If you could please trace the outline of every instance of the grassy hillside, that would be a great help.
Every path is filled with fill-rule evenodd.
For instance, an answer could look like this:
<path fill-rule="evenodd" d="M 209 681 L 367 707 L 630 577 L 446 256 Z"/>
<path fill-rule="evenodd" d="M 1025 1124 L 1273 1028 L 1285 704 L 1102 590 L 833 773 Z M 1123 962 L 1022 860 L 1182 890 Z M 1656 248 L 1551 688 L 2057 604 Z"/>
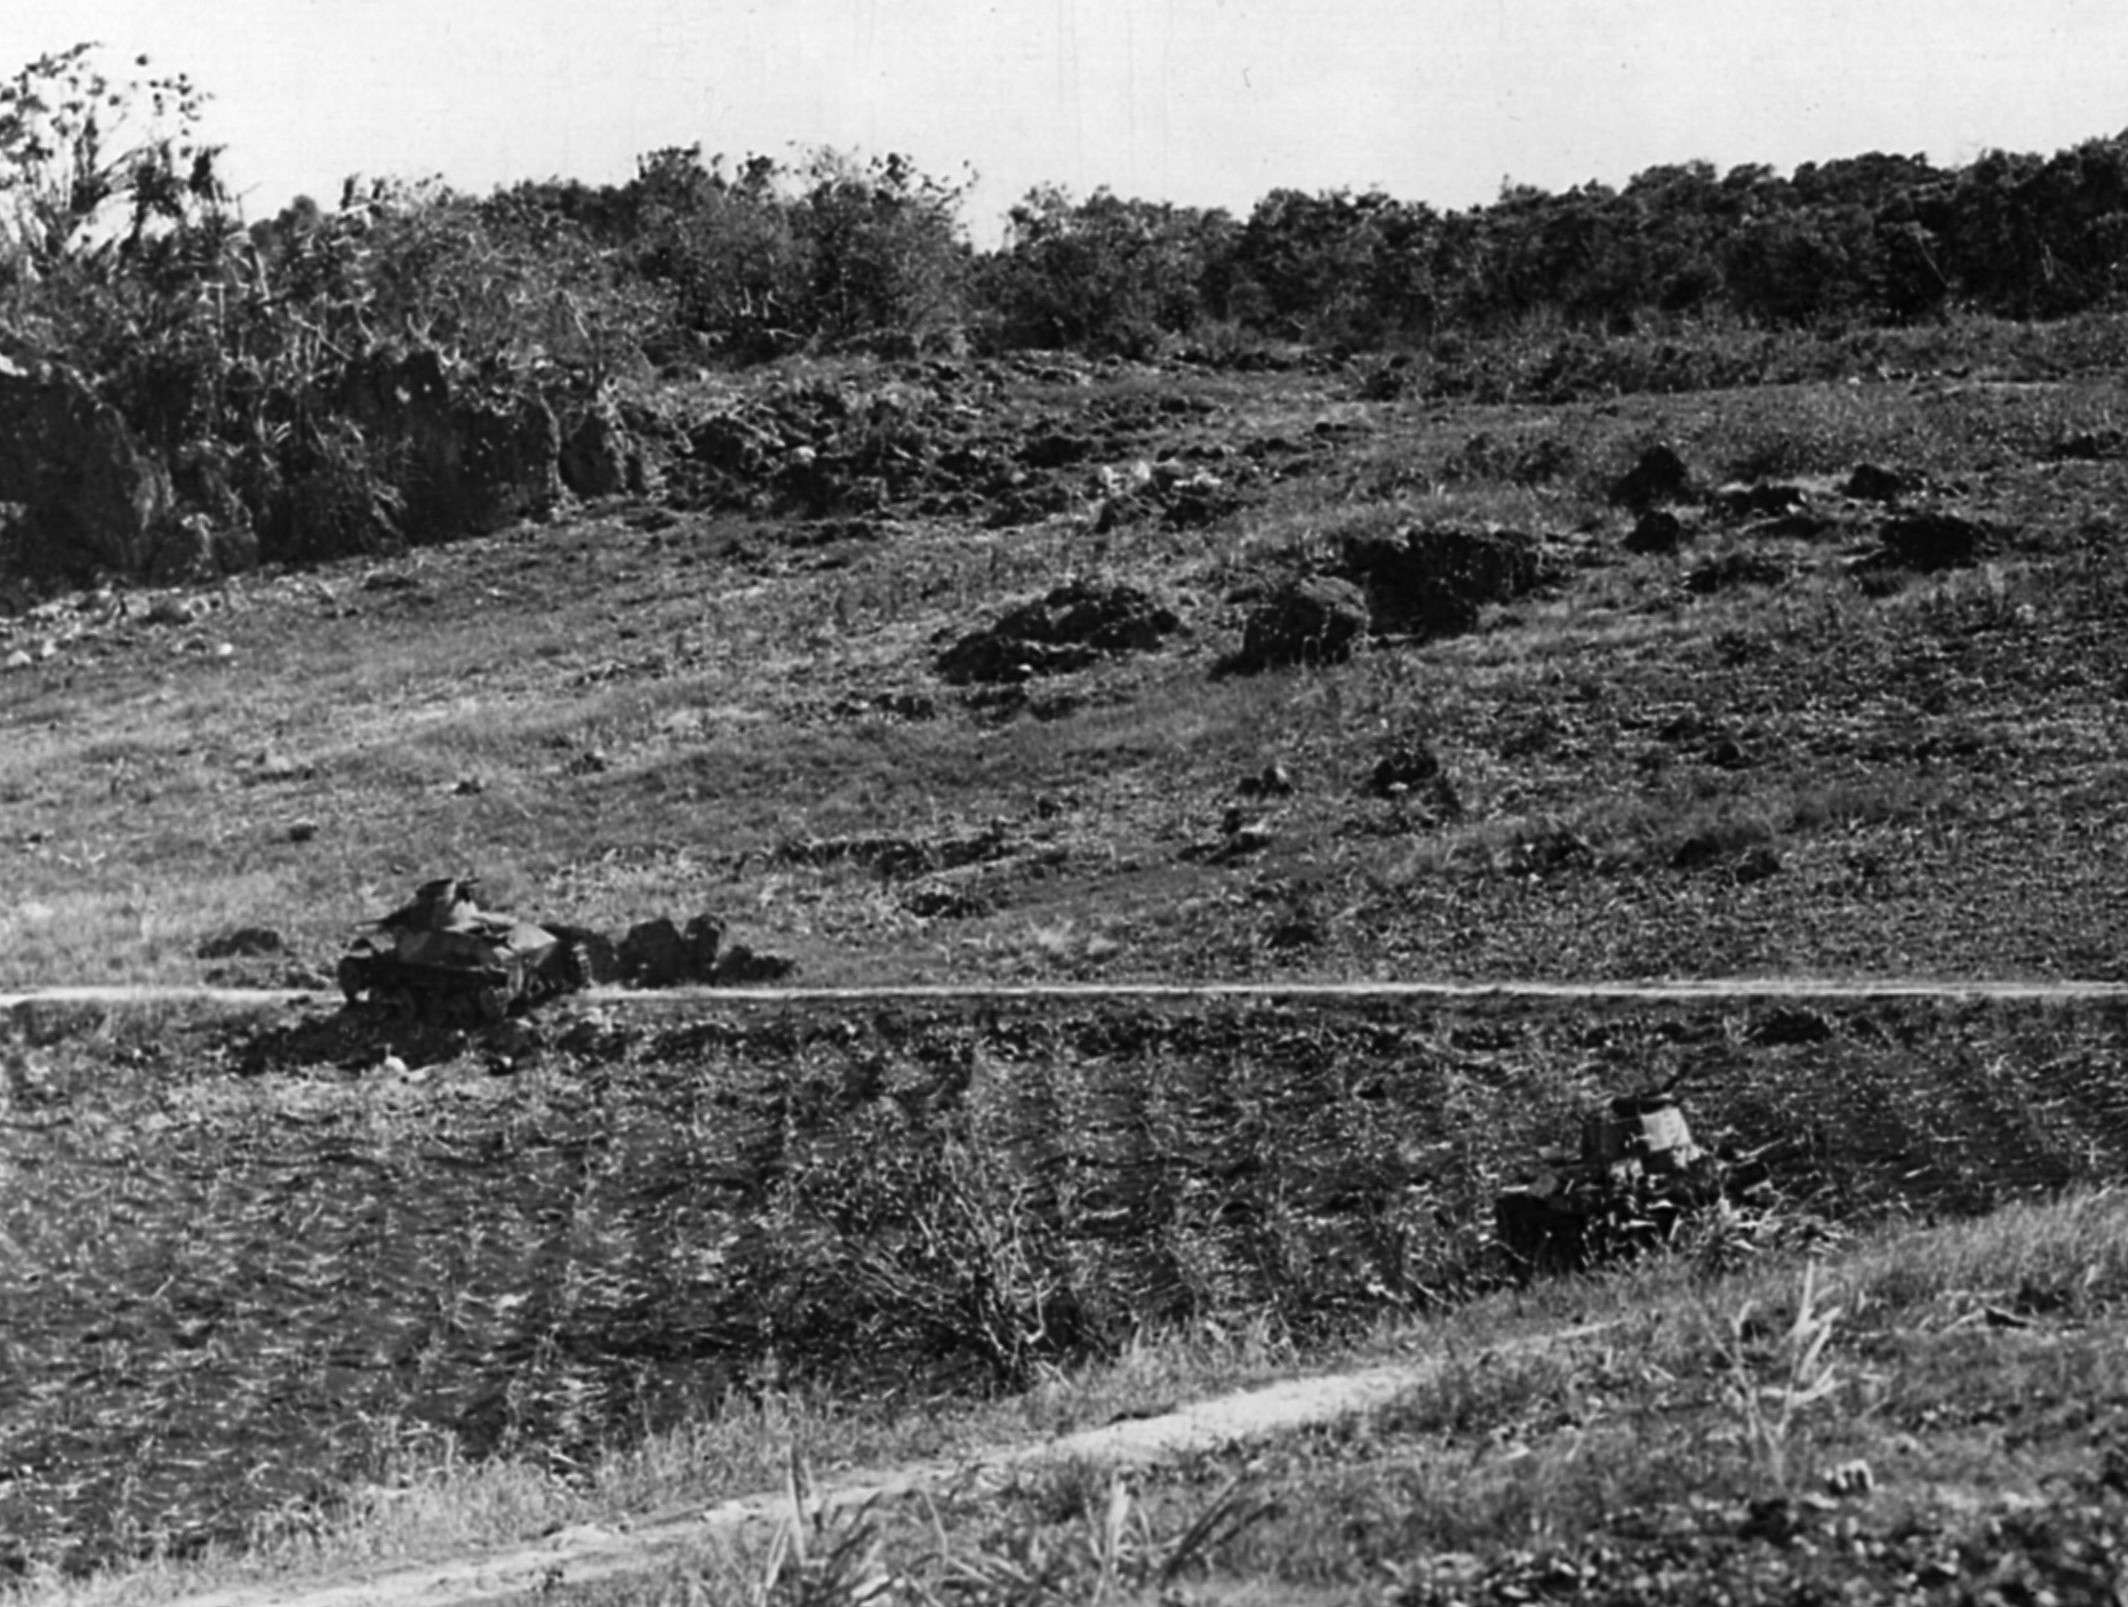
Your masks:
<path fill-rule="evenodd" d="M 83 593 L 0 622 L 0 990 L 69 982 L 291 984 L 323 991 L 346 935 L 430 876 L 478 870 L 497 906 L 601 929 L 704 914 L 808 983 L 1792 975 L 2118 979 L 2124 582 L 2114 543 L 2128 455 L 2110 323 L 2050 334 L 1976 325 L 1924 369 L 1857 348 L 1845 372 L 1725 389 L 1479 405 L 1328 357 L 1254 370 L 1068 359 L 788 365 L 629 396 L 664 445 L 653 485 L 472 541 L 192 588 Z M 1166 1582 L 1413 1601 L 1705 1591 L 1778 1598 L 1847 1577 L 1914 1592 L 1979 1588 L 2002 1557 L 2061 1592 L 2119 1535 L 2096 1368 L 2115 1321 L 2109 1202 L 1978 1227 L 1939 1265 L 1904 1241 L 1835 1272 L 1837 1419 L 1806 1368 L 1791 1440 L 1755 1417 L 1800 1351 L 1735 1310 L 1795 1298 L 1798 1243 L 2104 1187 L 2119 1175 L 2118 1022 L 2112 1006 L 895 1008 L 630 1017 L 592 997 L 487 1038 L 326 1008 L 258 1021 L 26 1008 L 0 1028 L 0 1343 L 0 1556 L 34 1581 L 141 1557 L 376 1530 L 366 1490 L 445 1488 L 432 1528 L 375 1543 L 416 1554 L 554 1519 L 760 1484 L 786 1449 L 790 1400 L 829 1422 L 836 1464 L 918 1452 L 939 1411 L 980 1413 L 1172 1341 L 1168 1389 L 1340 1353 L 1384 1322 L 1509 1322 L 1490 1197 L 1596 1094 L 1680 1074 L 1710 1138 L 1810 1141 L 1812 1192 L 1773 1223 L 1731 1225 L 1616 1298 L 1676 1301 L 1631 1344 L 1502 1382 L 1479 1374 L 1349 1437 L 1282 1445 L 1227 1507 L 1225 1460 L 1168 1471 L 1128 1496 L 1063 1478 L 931 1553 L 890 1525 L 852 1542 L 917 1601 L 965 1559 L 974 1599 L 1042 1599 L 1014 1576 L 1056 1564 L 1059 1596 L 1155 1591 L 1194 1515 L 1225 1513 Z M 1887 1494 L 1825 1493 L 1824 1470 L 1859 1456 Z M 1526 1317 L 1612 1301 L 1609 1285 L 1531 1295 Z M 2017 1476 L 1978 1490 L 1982 1457 L 2030 1450 Z M 654 1487 L 611 1471 L 665 1455 Z M 1708 1283 L 1757 1258 L 1764 1285 Z"/>
<path fill-rule="evenodd" d="M 915 490 L 866 515 L 812 519 L 728 510 L 681 466 L 662 500 L 624 499 L 412 557 L 237 579 L 207 593 L 93 595 L 0 623 L 8 746 L 0 758 L 0 846 L 9 868 L 0 982 L 196 979 L 202 943 L 245 924 L 279 930 L 298 973 L 328 966 L 350 921 L 382 911 L 412 879 L 472 867 L 525 913 L 604 924 L 705 910 L 818 981 L 1024 977 L 1644 975 L 1784 972 L 2117 976 L 2111 843 L 2118 828 L 2120 386 L 2112 375 L 1937 374 L 1526 407 L 1365 400 L 1356 370 L 1239 375 L 1128 366 L 973 364 L 816 375 L 855 405 L 897 391 L 946 416 L 1011 477 L 1024 513 L 942 516 Z M 1445 638 L 1378 635 L 1345 663 L 1220 676 L 1252 606 L 1288 572 L 1329 567 L 1354 539 L 1507 529 L 1539 556 L 1544 581 Z M 1089 652 L 1082 667 L 957 686 L 938 667 L 946 646 L 1075 577 L 1137 586 L 1180 620 L 1147 651 Z M 1678 552 L 1635 555 L 1613 485 L 1656 442 L 1674 447 L 1692 478 Z M 1948 561 L 1887 550 L 1886 530 L 1916 517 L 1965 521 L 1974 536 Z M 1447 792 L 1388 795 L 1376 767 L 1416 751 L 1436 759 Z M 1906 486 L 1893 504 L 1841 494 L 1862 463 Z M 1274 762 L 1291 793 L 1249 795 Z"/>

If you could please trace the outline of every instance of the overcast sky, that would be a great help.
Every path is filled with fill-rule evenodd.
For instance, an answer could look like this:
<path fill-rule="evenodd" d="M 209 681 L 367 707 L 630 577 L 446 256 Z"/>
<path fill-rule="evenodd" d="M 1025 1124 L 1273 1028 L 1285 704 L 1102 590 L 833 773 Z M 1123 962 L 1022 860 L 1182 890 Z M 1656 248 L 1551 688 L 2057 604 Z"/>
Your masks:
<path fill-rule="evenodd" d="M 1446 208 L 1492 199 L 1504 177 L 1554 190 L 1690 158 L 1794 164 L 1877 149 L 1964 163 L 1987 147 L 2043 151 L 2128 128 L 2128 0 L 1065 0 L 67 0 L 0 3 L 0 72 L 88 37 L 189 74 L 215 97 L 210 125 L 251 216 L 271 214 L 299 191 L 331 206 L 347 173 L 439 176 L 474 193 L 519 178 L 626 179 L 643 152 L 692 142 L 731 156 L 824 144 L 874 155 L 900 150 L 937 175 L 981 174 L 969 221 L 987 238 L 1008 205 L 1037 182 L 1245 210 L 1270 188 L 1377 188 Z"/>

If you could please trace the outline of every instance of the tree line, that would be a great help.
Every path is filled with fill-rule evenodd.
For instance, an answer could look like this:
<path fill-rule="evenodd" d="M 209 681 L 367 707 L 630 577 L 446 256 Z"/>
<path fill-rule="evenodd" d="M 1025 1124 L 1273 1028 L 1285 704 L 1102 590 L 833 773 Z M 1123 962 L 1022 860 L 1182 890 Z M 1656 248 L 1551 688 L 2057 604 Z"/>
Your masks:
<path fill-rule="evenodd" d="M 200 136 L 205 97 L 186 78 L 112 67 L 86 45 L 40 59 L 0 85 L 0 358 L 66 364 L 175 467 L 257 508 L 290 476 L 360 451 L 339 404 L 350 374 L 381 353 L 429 350 L 482 383 L 595 392 L 617 374 L 742 363 L 801 352 L 1050 349 L 1143 356 L 1182 343 L 1235 351 L 1268 341 L 1426 354 L 1535 328 L 1585 339 L 1708 328 L 1849 329 L 1977 314 L 2032 320 L 2119 307 L 2128 288 L 2128 133 L 2044 156 L 1991 152 L 1960 168 L 1879 152 L 1778 171 L 1687 161 L 1557 193 L 1509 183 L 1492 204 L 1451 211 L 1373 191 L 1272 191 L 1247 214 L 1041 186 L 1014 205 L 995 249 L 973 247 L 964 216 L 972 176 L 933 176 L 902 156 L 705 157 L 698 146 L 653 151 L 618 185 L 551 179 L 470 197 L 437 183 L 350 180 L 332 209 L 301 199 L 268 219 L 246 220 L 222 181 L 222 150 Z"/>

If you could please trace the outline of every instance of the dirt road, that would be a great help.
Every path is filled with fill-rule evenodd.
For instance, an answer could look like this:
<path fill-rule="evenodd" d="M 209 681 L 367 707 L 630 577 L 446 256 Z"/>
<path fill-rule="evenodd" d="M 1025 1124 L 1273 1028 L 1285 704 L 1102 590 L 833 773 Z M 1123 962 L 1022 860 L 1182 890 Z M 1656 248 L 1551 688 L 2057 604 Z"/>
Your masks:
<path fill-rule="evenodd" d="M 854 1474 L 815 1494 L 822 1509 L 834 1511 L 980 1479 L 996 1480 L 1048 1463 L 1142 1464 L 1362 1413 L 1434 1380 L 1458 1357 L 1437 1355 L 1407 1363 L 1285 1382 L 1031 1444 L 994 1447 L 957 1459 Z M 578 1585 L 653 1570 L 723 1532 L 786 1521 L 790 1502 L 782 1493 L 761 1493 L 686 1514 L 662 1514 L 623 1528 L 587 1526 L 563 1530 L 514 1549 L 305 1586 L 284 1582 L 186 1597 L 171 1607 L 465 1607 L 522 1597 L 559 1584 Z M 1592 1339 L 1619 1325 L 1600 1322 L 1536 1336 L 1481 1353 L 1499 1357 Z"/>
<path fill-rule="evenodd" d="M 1913 998 L 2025 1001 L 2128 999 L 2128 982 L 2079 979 L 1720 977 L 1634 981 L 1517 980 L 1477 982 L 1435 981 L 1262 982 L 1187 984 L 1142 983 L 918 984 L 839 988 L 595 989 L 575 997 L 579 1002 L 683 1009 L 715 1004 L 859 1004 L 896 1002 L 1169 1001 L 1248 999 L 1605 1000 L 1644 1002 L 1773 999 L 1855 1000 Z M 213 1004 L 235 1009 L 266 1009 L 332 999 L 316 991 L 165 986 L 35 986 L 0 992 L 0 1011 L 36 1004 L 73 1005 Z"/>

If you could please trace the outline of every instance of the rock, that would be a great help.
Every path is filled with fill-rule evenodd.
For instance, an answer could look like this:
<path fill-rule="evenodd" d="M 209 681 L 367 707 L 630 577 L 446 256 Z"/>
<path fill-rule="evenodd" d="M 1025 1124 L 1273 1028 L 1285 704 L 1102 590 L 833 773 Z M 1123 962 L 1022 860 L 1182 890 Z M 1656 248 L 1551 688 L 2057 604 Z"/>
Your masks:
<path fill-rule="evenodd" d="M 595 405 L 572 420 L 562 435 L 557 465 L 562 484 L 581 497 L 606 497 L 630 490 L 631 442 L 619 416 L 609 405 Z M 636 479 L 640 483 L 641 471 L 639 458 Z"/>
<path fill-rule="evenodd" d="M 1710 595 L 1742 585 L 1775 585 L 1787 581 L 1789 574 L 1787 566 L 1778 560 L 1756 552 L 1739 550 L 1703 562 L 1689 572 L 1684 581 L 1687 590 L 1697 595 Z"/>
<path fill-rule="evenodd" d="M 1330 576 L 1298 576 L 1281 583 L 1245 620 L 1242 647 L 1219 666 L 1222 673 L 1250 673 L 1289 665 L 1338 663 L 1350 658 L 1354 645 L 1368 629 L 1369 617 L 1365 595 L 1349 581 Z"/>
<path fill-rule="evenodd" d="M 619 944 L 617 957 L 622 978 L 633 986 L 651 988 L 672 987 L 688 977 L 689 948 L 678 927 L 669 918 L 659 917 L 632 925 Z"/>
<path fill-rule="evenodd" d="M 316 839 L 320 828 L 316 821 L 308 819 L 300 819 L 290 824 L 287 834 L 288 840 L 293 843 L 306 843 Z"/>
<path fill-rule="evenodd" d="M 1431 639 L 1463 633 L 1475 627 L 1484 604 L 1508 601 L 1535 588 L 1543 574 L 1539 546 L 1526 536 L 1504 531 L 1408 527 L 1389 535 L 1349 535 L 1343 545 L 1337 572 L 1363 590 L 1371 632 Z"/>
<path fill-rule="evenodd" d="M 1020 461 L 1034 469 L 1051 470 L 1077 463 L 1092 455 L 1096 444 L 1087 436 L 1058 431 L 1035 434 L 1025 442 L 1020 451 Z"/>
<path fill-rule="evenodd" d="M 1703 756 L 1706 763 L 1715 768 L 1733 771 L 1750 767 L 1754 761 L 1752 755 L 1736 737 L 1727 734 L 1716 737 L 1708 746 Z"/>
<path fill-rule="evenodd" d="M 1876 465 L 1866 463 L 1855 466 L 1842 486 L 1843 494 L 1855 500 L 1889 503 L 1916 488 L 1913 477 Z"/>
<path fill-rule="evenodd" d="M 564 774 L 573 777 L 585 777 L 604 773 L 610 769 L 610 760 L 607 754 L 601 750 L 592 749 L 580 752 L 571 757 L 564 766 Z"/>
<path fill-rule="evenodd" d="M 720 957 L 710 981 L 716 986 L 737 986 L 760 985 L 782 980 L 795 972 L 795 962 L 786 957 L 756 952 L 745 944 L 734 944 Z"/>
<path fill-rule="evenodd" d="M 1127 583 L 1074 580 L 1053 589 L 1041 598 L 1008 611 L 992 625 L 960 639 L 938 656 L 935 667 L 947 682 L 999 684 L 1083 668 L 1105 657 L 1157 649 L 1165 637 L 1181 629 L 1180 616 L 1143 590 Z"/>
<path fill-rule="evenodd" d="M 208 611 L 204 599 L 173 593 L 166 593 L 155 598 L 145 611 L 144 618 L 148 624 L 181 626 L 193 623 Z"/>
<path fill-rule="evenodd" d="M 1927 572 L 1975 564 L 1994 533 L 1988 526 L 1951 513 L 1927 512 L 1887 518 L 1880 527 L 1881 554 L 1878 561 L 1885 565 Z"/>
<path fill-rule="evenodd" d="M 682 932 L 687 974 L 691 980 L 712 981 L 718 962 L 723 933 L 720 925 L 706 914 L 690 917 Z"/>
<path fill-rule="evenodd" d="M 1416 809 L 1437 822 L 1461 820 L 1463 812 L 1459 797 L 1436 755 L 1421 740 L 1406 739 L 1396 742 L 1380 755 L 1369 776 L 1367 790 L 1376 796 L 1397 801 L 1406 808 Z"/>
<path fill-rule="evenodd" d="M 1781 871 L 1782 863 L 1778 853 L 1768 845 L 1761 844 L 1750 847 L 1737 857 L 1731 867 L 1732 878 L 1740 885 L 1748 885 L 1769 879 Z"/>
<path fill-rule="evenodd" d="M 991 912 L 991 902 L 975 889 L 955 883 L 932 881 L 915 883 L 904 889 L 899 898 L 900 905 L 911 914 L 923 919 L 969 919 L 983 917 Z"/>
<path fill-rule="evenodd" d="M 1612 483 L 1608 493 L 1611 502 L 1637 512 L 1686 499 L 1692 479 L 1688 468 L 1675 450 L 1666 444 L 1658 444 L 1645 450 L 1632 468 Z"/>
<path fill-rule="evenodd" d="M 1637 554 L 1674 554 L 1685 540 L 1685 526 L 1677 514 L 1666 509 L 1648 509 L 1639 515 L 1632 530 L 1622 542 L 1626 551 Z"/>
<path fill-rule="evenodd" d="M 27 369 L 0 360 L 0 503 L 20 511 L 0 524 L 0 566 L 28 581 L 85 585 L 101 572 L 142 580 L 188 568 L 194 537 L 179 527 L 170 477 L 162 464 L 136 440 L 118 413 L 95 396 L 83 379 L 61 364 L 39 364 Z"/>
<path fill-rule="evenodd" d="M 279 954 L 285 950 L 284 938 L 276 929 L 259 926 L 243 926 L 204 940 L 195 951 L 197 957 L 203 959 L 221 959 Z"/>
<path fill-rule="evenodd" d="M 1290 773 L 1284 764 L 1275 760 L 1266 764 L 1260 772 L 1242 779 L 1236 790 L 1243 796 L 1289 796 L 1295 789 Z"/>
<path fill-rule="evenodd" d="M 1201 472 L 1186 478 L 1166 483 L 1159 496 L 1163 521 L 1173 529 L 1191 529 L 1215 522 L 1238 509 L 1242 503 L 1241 495 L 1216 475 Z"/>
<path fill-rule="evenodd" d="M 634 986 L 656 988 L 713 980 L 718 967 L 722 931 L 718 923 L 704 914 L 689 918 L 684 930 L 665 916 L 632 925 L 613 955 L 621 978 Z M 600 967 L 599 958 L 586 944 L 582 951 L 596 981 Z M 564 931 L 549 927 L 560 937 Z M 570 937 L 581 936 L 568 928 Z"/>

